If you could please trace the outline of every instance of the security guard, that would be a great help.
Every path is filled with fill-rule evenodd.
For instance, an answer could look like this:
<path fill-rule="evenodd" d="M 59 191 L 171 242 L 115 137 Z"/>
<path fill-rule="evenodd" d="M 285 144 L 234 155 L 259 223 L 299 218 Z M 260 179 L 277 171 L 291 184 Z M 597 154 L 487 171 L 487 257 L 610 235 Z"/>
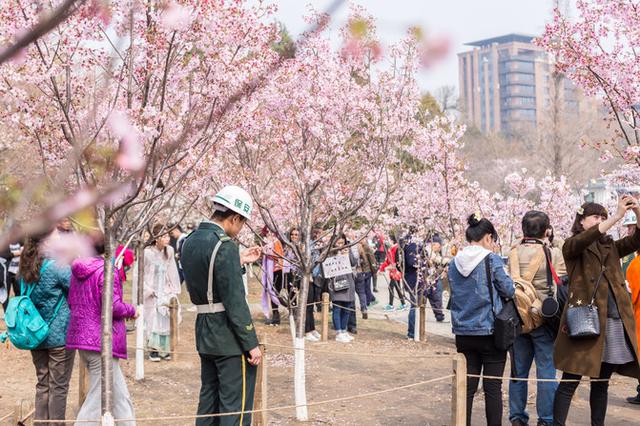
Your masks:
<path fill-rule="evenodd" d="M 181 260 L 190 297 L 198 312 L 195 329 L 197 350 L 201 359 L 201 388 L 198 409 L 198 415 L 206 414 L 247 411 L 252 410 L 257 366 L 261 360 L 261 352 L 249 309 L 245 299 L 242 264 L 254 262 L 259 259 L 262 250 L 258 247 L 253 247 L 241 253 L 232 239 L 236 237 L 251 214 L 252 202 L 248 192 L 236 186 L 227 186 L 215 195 L 213 221 L 203 221 L 196 230 L 187 237 L 182 246 Z M 197 418 L 196 426 L 215 425 L 251 425 L 251 414 L 229 416 Z"/>

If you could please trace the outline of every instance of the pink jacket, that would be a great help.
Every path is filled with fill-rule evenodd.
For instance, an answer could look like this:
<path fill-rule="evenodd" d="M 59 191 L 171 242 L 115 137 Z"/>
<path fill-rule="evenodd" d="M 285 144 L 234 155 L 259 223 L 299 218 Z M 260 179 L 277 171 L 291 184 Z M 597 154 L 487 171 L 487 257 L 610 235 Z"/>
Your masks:
<path fill-rule="evenodd" d="M 70 349 L 76 349 L 101 352 L 101 305 L 104 271 L 103 257 L 94 257 L 92 258 L 81 258 L 74 261 L 71 268 L 71 277 L 68 301 L 71 313 L 67 334 L 66 347 Z M 127 359 L 127 351 L 125 318 L 135 317 L 135 307 L 123 301 L 122 296 L 123 290 L 119 275 L 116 271 L 114 275 L 113 317 L 113 356 L 118 358 Z"/>

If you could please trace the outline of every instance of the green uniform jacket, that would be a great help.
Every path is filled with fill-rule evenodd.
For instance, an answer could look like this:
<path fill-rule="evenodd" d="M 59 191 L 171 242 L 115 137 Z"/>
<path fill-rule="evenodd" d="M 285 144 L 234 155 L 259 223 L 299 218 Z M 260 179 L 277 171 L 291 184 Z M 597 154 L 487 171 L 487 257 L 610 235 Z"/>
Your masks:
<path fill-rule="evenodd" d="M 228 238 L 220 226 L 211 222 L 203 222 L 187 237 L 182 246 L 181 261 L 187 287 L 192 303 L 196 305 L 207 305 L 207 288 L 209 264 L 213 250 L 219 240 L 224 240 L 215 259 L 213 278 L 213 302 L 224 304 L 225 312 L 198 314 L 195 325 L 196 345 L 198 353 L 222 356 L 240 355 L 258 346 L 258 342 L 249 308 L 246 302 L 238 246 Z"/>

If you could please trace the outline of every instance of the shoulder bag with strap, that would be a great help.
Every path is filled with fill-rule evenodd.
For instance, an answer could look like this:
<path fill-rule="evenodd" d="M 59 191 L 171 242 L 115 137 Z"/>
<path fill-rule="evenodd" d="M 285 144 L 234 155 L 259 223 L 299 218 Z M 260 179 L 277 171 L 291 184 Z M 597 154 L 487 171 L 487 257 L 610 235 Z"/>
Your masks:
<path fill-rule="evenodd" d="M 511 250 L 509 257 L 509 264 L 510 274 L 514 282 L 515 290 L 514 298 L 517 309 L 522 322 L 522 333 L 528 333 L 542 325 L 544 323 L 544 319 L 541 314 L 542 303 L 532 282 L 537 272 L 545 258 L 543 250 L 538 252 L 529 264 L 525 272 L 524 276 L 521 276 L 518 250 L 517 246 Z"/>
<path fill-rule="evenodd" d="M 485 257 L 485 267 L 486 273 L 492 312 L 494 317 L 494 345 L 500 350 L 507 350 L 511 348 L 516 338 L 521 332 L 522 328 L 521 323 L 516 306 L 513 299 L 503 299 L 503 306 L 501 311 L 497 314 L 495 313 L 492 278 L 490 260 L 490 256 Z"/>
<path fill-rule="evenodd" d="M 598 337 L 600 334 L 600 324 L 598 307 L 595 304 L 595 299 L 597 295 L 597 291 L 604 275 L 606 268 L 607 253 L 603 260 L 600 274 L 598 278 L 589 304 L 582 306 L 569 306 L 567 309 L 566 320 L 569 337 L 575 339 L 585 339 Z"/>
<path fill-rule="evenodd" d="M 548 327 L 553 331 L 554 335 L 558 333 L 560 327 L 561 317 L 566 305 L 568 298 L 568 285 L 559 278 L 553 266 L 551 252 L 548 247 L 545 246 L 545 254 L 547 258 L 547 282 L 549 289 L 549 296 L 543 301 L 542 314 L 545 317 Z M 556 287 L 555 293 L 552 293 L 554 283 Z"/>
<path fill-rule="evenodd" d="M 205 314 L 223 312 L 226 310 L 223 303 L 213 303 L 213 296 L 214 292 L 213 283 L 213 277 L 215 260 L 220 247 L 224 241 L 230 240 L 230 237 L 222 236 L 213 249 L 209 265 L 208 275 L 207 296 L 208 304 L 196 305 L 197 313 L 200 314 Z"/>
<path fill-rule="evenodd" d="M 51 318 L 47 321 L 44 320 L 31 299 L 30 296 L 36 284 L 25 285 L 22 279 L 20 281 L 21 290 L 20 295 L 10 299 L 5 315 L 5 322 L 7 326 L 7 331 L 0 336 L 0 339 L 3 343 L 8 338 L 15 347 L 19 349 L 30 350 L 36 349 L 49 336 L 50 325 L 56 317 L 65 299 L 63 293 L 59 298 Z M 44 260 L 40 270 L 41 277 L 51 262 L 49 260 Z"/>

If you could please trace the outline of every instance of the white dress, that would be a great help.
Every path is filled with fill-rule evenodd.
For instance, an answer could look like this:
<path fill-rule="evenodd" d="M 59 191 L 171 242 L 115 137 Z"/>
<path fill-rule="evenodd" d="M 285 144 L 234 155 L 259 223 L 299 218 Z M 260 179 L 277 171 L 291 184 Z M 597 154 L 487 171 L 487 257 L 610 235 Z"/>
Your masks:
<path fill-rule="evenodd" d="M 147 341 L 154 334 L 167 337 L 170 333 L 170 321 L 168 305 L 172 297 L 177 297 L 181 291 L 180 281 L 172 246 L 166 246 L 166 258 L 163 250 L 158 250 L 155 245 L 144 249 L 144 312 L 145 334 Z"/>

